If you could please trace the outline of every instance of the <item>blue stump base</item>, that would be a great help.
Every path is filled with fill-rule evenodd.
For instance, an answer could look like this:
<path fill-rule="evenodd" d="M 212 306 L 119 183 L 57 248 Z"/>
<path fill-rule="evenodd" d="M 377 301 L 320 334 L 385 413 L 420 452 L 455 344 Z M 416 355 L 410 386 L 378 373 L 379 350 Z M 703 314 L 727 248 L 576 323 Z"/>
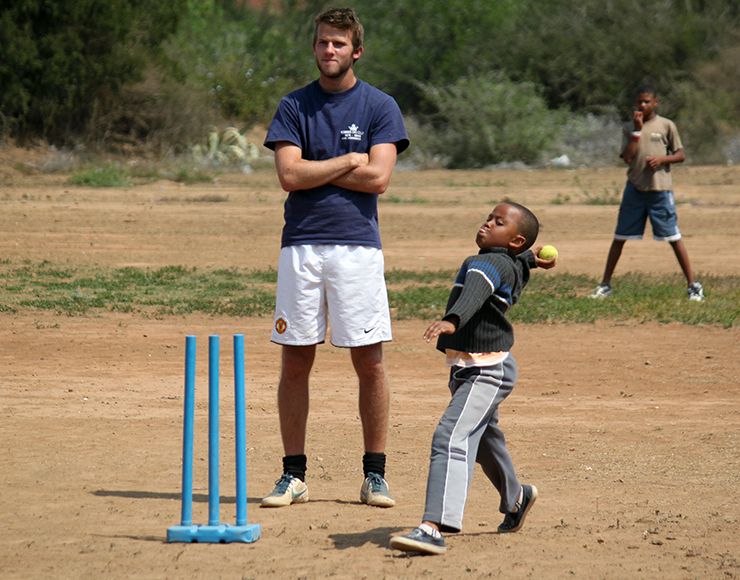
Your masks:
<path fill-rule="evenodd" d="M 204 543 L 233 543 L 237 542 L 246 543 L 252 543 L 259 539 L 261 535 L 261 528 L 259 524 L 236 525 L 224 524 L 220 524 L 216 526 L 210 525 L 196 525 L 186 526 L 178 525 L 169 527 L 167 531 L 167 542 Z"/>

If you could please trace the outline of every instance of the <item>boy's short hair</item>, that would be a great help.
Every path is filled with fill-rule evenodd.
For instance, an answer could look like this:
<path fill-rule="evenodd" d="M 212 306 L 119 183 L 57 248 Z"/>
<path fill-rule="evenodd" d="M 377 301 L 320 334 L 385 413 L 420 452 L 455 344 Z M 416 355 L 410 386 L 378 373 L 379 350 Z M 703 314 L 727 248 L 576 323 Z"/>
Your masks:
<path fill-rule="evenodd" d="M 537 218 L 531 210 L 520 204 L 508 201 L 506 202 L 502 202 L 517 208 L 520 212 L 520 217 L 517 222 L 518 232 L 527 240 L 519 250 L 519 253 L 523 252 L 530 248 L 535 242 L 539 232 L 539 223 Z"/>
<path fill-rule="evenodd" d="M 315 29 L 313 43 L 315 44 L 317 40 L 318 28 L 320 24 L 325 24 L 340 30 L 351 30 L 352 36 L 353 52 L 363 46 L 364 38 L 364 29 L 356 14 L 352 8 L 330 8 L 317 16 L 315 19 Z"/>
<path fill-rule="evenodd" d="M 651 94 L 657 98 L 657 89 L 653 85 L 649 84 L 643 84 L 638 87 L 636 91 L 635 96 L 642 94 Z"/>

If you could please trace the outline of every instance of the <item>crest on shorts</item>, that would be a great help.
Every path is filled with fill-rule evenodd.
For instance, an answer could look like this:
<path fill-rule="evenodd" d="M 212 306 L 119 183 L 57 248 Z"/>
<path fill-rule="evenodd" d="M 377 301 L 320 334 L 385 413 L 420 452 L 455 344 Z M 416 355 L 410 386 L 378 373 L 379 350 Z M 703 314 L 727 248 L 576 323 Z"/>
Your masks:
<path fill-rule="evenodd" d="M 275 322 L 275 329 L 278 334 L 283 334 L 287 329 L 287 322 L 284 318 L 280 317 Z"/>

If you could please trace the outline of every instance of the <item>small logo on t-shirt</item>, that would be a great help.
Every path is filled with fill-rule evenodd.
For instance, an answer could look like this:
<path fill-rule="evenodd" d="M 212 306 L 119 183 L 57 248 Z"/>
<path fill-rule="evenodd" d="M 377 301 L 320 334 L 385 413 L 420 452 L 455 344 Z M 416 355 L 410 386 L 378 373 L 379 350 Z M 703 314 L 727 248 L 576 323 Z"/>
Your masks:
<path fill-rule="evenodd" d="M 365 132 L 361 131 L 357 125 L 353 123 L 349 127 L 349 128 L 340 132 L 342 136 L 342 140 L 347 140 L 360 141 Z"/>

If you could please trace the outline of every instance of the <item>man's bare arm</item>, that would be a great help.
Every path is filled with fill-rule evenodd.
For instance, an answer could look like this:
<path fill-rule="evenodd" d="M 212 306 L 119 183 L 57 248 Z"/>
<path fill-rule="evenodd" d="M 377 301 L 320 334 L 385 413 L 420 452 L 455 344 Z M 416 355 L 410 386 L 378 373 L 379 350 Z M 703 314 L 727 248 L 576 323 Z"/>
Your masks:
<path fill-rule="evenodd" d="M 369 154 L 369 162 L 365 165 L 353 169 L 334 179 L 331 183 L 353 191 L 377 194 L 383 194 L 388 187 L 397 157 L 397 148 L 395 143 L 384 143 L 371 146 Z"/>
<path fill-rule="evenodd" d="M 369 155 L 361 153 L 351 153 L 331 159 L 318 161 L 306 160 L 302 158 L 302 150 L 297 146 L 289 142 L 281 141 L 276 144 L 275 151 L 275 159 L 277 174 L 283 189 L 288 192 L 298 190 L 310 189 L 333 182 L 348 172 L 363 167 L 369 163 Z"/>

